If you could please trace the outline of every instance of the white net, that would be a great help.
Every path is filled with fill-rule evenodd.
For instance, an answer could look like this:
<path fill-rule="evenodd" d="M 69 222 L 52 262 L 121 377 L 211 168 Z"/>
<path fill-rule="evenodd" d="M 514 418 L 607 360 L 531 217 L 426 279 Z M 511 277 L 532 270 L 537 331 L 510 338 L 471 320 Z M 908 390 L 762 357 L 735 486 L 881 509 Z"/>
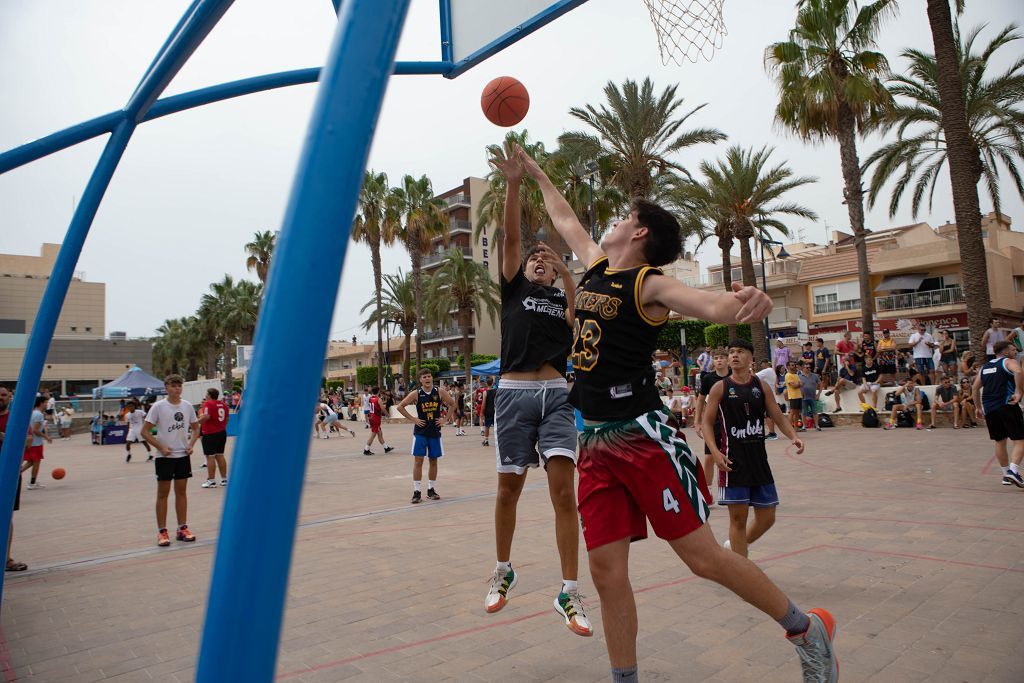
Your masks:
<path fill-rule="evenodd" d="M 701 57 L 710 61 L 716 50 L 722 47 L 723 39 L 727 33 L 722 12 L 724 0 L 644 0 L 657 33 L 659 49 L 664 65 L 671 61 L 682 66 L 684 59 L 694 63 Z"/>

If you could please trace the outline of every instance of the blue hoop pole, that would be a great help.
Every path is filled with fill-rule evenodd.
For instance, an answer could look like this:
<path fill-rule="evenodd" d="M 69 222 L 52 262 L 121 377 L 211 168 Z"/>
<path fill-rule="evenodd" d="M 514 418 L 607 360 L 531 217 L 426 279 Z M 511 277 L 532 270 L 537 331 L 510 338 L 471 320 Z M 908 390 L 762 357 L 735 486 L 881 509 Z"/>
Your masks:
<path fill-rule="evenodd" d="M 254 343 L 255 350 L 236 449 L 232 486 L 228 489 L 212 575 L 196 678 L 201 683 L 228 681 L 269 682 L 273 680 L 309 442 L 309 418 L 315 402 L 333 310 L 365 165 L 409 0 L 349 0 L 344 3 L 301 156 L 272 265 Z M 328 293 L 315 303 L 308 296 L 309 290 Z M 284 405 L 277 398 L 283 394 L 290 397 Z"/>

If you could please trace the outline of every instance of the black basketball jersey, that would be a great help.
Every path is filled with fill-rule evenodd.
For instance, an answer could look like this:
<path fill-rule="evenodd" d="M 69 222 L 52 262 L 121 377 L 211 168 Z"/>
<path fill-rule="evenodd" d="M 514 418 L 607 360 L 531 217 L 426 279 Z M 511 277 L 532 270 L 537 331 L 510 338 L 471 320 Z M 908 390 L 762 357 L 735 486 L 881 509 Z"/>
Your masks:
<path fill-rule="evenodd" d="M 717 421 L 720 425 L 724 448 L 719 447 L 731 462 L 731 472 L 720 472 L 720 486 L 751 486 L 774 483 L 764 444 L 766 411 L 766 398 L 761 382 L 755 375 L 746 383 L 740 384 L 731 376 L 721 380 L 723 391 L 719 404 Z"/>
<path fill-rule="evenodd" d="M 1015 392 L 1015 379 L 1013 373 L 1005 369 L 1005 357 L 1000 356 L 986 362 L 980 370 L 981 384 L 981 394 L 984 413 L 992 413 L 1006 405 Z"/>
<path fill-rule="evenodd" d="M 656 348 L 659 331 L 667 318 L 652 319 L 642 310 L 640 296 L 643 280 L 649 273 L 661 274 L 660 270 L 646 265 L 620 270 L 609 268 L 607 257 L 603 257 L 590 267 L 581 280 L 575 296 L 576 313 L 572 362 L 576 379 L 571 400 L 586 419 L 606 421 L 631 419 L 663 406 L 656 387 L 651 359 Z"/>
<path fill-rule="evenodd" d="M 414 426 L 414 435 L 429 437 L 439 437 L 441 433 L 437 422 L 441 417 L 441 403 L 438 389 L 435 385 L 428 394 L 420 387 L 417 391 L 417 401 L 416 406 L 418 418 L 426 422 L 425 426 Z"/>
<path fill-rule="evenodd" d="M 566 369 L 566 361 L 572 341 L 572 334 L 566 322 L 567 301 L 564 291 L 556 287 L 542 285 L 531 282 L 521 268 L 510 282 L 501 277 L 501 332 L 500 365 L 502 373 L 518 371 L 533 371 L 548 363 L 564 377 Z"/>

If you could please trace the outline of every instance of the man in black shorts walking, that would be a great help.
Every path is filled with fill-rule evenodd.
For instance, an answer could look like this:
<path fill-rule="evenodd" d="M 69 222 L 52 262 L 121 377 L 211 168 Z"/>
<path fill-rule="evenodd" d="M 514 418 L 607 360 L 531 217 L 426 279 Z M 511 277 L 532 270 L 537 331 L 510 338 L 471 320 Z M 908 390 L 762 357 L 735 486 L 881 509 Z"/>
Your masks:
<path fill-rule="evenodd" d="M 776 620 L 799 652 L 805 681 L 832 682 L 838 679 L 838 666 L 832 646 L 836 628 L 834 618 L 823 608 L 804 612 L 797 608 L 753 562 L 718 545 L 707 522 L 707 487 L 702 470 L 658 393 L 649 359 L 657 347 L 659 333 L 671 312 L 717 322 L 748 322 L 765 318 L 772 308 L 770 297 L 756 288 L 733 283 L 732 292 L 718 293 L 690 288 L 656 268 L 674 261 L 683 250 L 680 224 L 670 213 L 648 200 L 635 200 L 627 217 L 614 223 L 597 246 L 582 226 L 567 201 L 534 160 L 517 145 L 516 153 L 539 186 L 552 224 L 587 268 L 575 296 L 576 322 L 572 358 L 576 379 L 571 398 L 585 420 L 579 459 L 579 508 L 593 579 L 600 595 L 603 626 L 614 682 L 637 681 L 637 610 L 629 575 L 629 543 L 647 536 L 647 522 L 696 575 L 717 582 Z"/>
<path fill-rule="evenodd" d="M 1024 372 L 1016 359 L 1017 351 L 1012 342 L 1000 341 L 993 344 L 994 358 L 985 362 L 974 381 L 973 392 L 977 418 L 985 420 L 991 440 L 996 443 L 995 453 L 1001 467 L 1004 471 L 1003 483 L 1015 485 L 1024 489 L 1024 479 L 1018 470 L 1024 457 L 1024 418 L 1020 406 L 1024 385 Z M 1012 455 L 1007 452 L 1007 439 L 1014 442 Z"/>

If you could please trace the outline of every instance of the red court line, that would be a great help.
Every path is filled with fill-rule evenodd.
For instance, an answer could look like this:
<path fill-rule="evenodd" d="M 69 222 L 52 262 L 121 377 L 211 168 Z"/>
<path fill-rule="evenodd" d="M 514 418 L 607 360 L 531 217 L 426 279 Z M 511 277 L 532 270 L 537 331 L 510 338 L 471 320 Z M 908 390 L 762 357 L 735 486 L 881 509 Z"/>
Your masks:
<path fill-rule="evenodd" d="M 1018 568 L 961 561 L 907 553 L 903 553 L 892 551 L 883 551 L 831 544 L 824 544 L 821 547 L 867 554 L 873 554 L 896 557 L 902 557 L 910 559 L 915 559 L 976 568 L 990 569 L 1018 573 L 1024 573 L 1024 568 Z"/>
<path fill-rule="evenodd" d="M 1024 533 L 1024 528 L 1006 528 L 969 524 L 934 521 L 923 521 L 900 519 L 845 516 L 809 515 L 802 515 L 780 514 L 778 518 L 811 519 L 845 521 L 862 521 L 905 524 L 914 525 L 924 525 L 963 528 L 991 531 L 1018 533 Z"/>
<path fill-rule="evenodd" d="M 2 627 L 0 627 L 0 668 L 2 670 L 5 683 L 11 683 L 17 680 L 13 667 L 6 639 L 4 635 Z"/>
<path fill-rule="evenodd" d="M 981 472 L 982 475 L 988 475 L 991 465 L 997 460 L 997 457 L 994 453 L 986 463 Z"/>

